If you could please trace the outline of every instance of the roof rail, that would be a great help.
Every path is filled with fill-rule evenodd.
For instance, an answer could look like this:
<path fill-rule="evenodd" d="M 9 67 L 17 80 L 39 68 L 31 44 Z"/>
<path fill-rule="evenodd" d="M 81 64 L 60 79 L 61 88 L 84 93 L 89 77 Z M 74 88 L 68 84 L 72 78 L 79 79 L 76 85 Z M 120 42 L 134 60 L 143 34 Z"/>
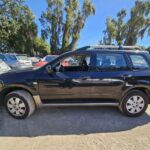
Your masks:
<path fill-rule="evenodd" d="M 90 45 L 92 46 L 87 46 L 77 49 L 78 51 L 87 50 L 94 50 L 92 49 L 101 50 L 105 50 L 103 49 L 112 50 L 139 50 L 141 49 L 137 46 L 122 46 L 108 45 L 92 45 L 94 46 Z"/>

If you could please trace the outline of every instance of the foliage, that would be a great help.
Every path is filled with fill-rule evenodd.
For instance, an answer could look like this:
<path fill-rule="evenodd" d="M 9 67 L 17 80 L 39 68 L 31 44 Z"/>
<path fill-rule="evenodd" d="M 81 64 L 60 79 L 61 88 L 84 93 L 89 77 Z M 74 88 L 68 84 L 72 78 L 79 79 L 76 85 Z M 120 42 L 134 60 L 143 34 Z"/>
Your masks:
<path fill-rule="evenodd" d="M 125 10 L 121 10 L 117 15 L 117 19 L 113 19 L 107 18 L 106 23 L 106 29 L 104 32 L 104 41 L 103 39 L 104 44 L 112 44 L 112 42 L 114 39 L 116 43 L 117 42 L 118 45 L 124 44 L 125 45 L 136 45 L 138 38 L 142 38 L 141 39 L 146 35 L 150 36 L 150 20 L 149 16 L 150 12 L 150 2 L 146 1 L 137 1 L 136 0 L 135 5 L 131 10 L 130 15 L 129 21 L 128 19 L 125 23 L 126 12 Z M 145 34 L 148 33 L 147 35 Z"/>
<path fill-rule="evenodd" d="M 135 45 L 137 42 L 138 37 L 143 38 L 145 33 L 147 32 L 145 31 L 148 31 L 148 35 L 150 35 L 150 20 L 149 16 L 150 12 L 150 2 L 146 1 L 137 1 L 136 0 L 135 5 L 131 10 L 131 16 L 127 23 L 127 26 L 125 34 L 126 38 L 124 44 L 127 45 Z"/>
<path fill-rule="evenodd" d="M 26 53 L 30 55 L 33 55 L 34 53 L 34 40 L 37 36 L 37 26 L 34 20 L 35 18 L 33 14 L 30 9 L 26 6 L 24 4 L 24 0 L 0 0 L 0 47 L 1 51 L 13 52 L 22 53 Z"/>
<path fill-rule="evenodd" d="M 50 48 L 47 42 L 45 42 L 42 38 L 38 38 L 38 37 L 34 39 L 34 48 L 35 52 L 34 55 L 39 56 L 44 56 L 49 54 L 50 52 Z"/>
<path fill-rule="evenodd" d="M 52 52 L 53 53 L 76 49 L 75 48 L 78 40 L 79 40 L 81 31 L 84 28 L 87 18 L 91 15 L 95 13 L 95 9 L 91 1 L 89 0 L 84 0 L 83 4 L 81 8 L 79 7 L 78 0 L 47 0 L 48 7 L 46 11 L 42 13 L 40 20 L 41 23 L 43 27 L 42 32 L 42 38 L 45 39 L 50 39 L 50 44 Z"/>
<path fill-rule="evenodd" d="M 150 45 L 146 50 L 150 52 Z"/>

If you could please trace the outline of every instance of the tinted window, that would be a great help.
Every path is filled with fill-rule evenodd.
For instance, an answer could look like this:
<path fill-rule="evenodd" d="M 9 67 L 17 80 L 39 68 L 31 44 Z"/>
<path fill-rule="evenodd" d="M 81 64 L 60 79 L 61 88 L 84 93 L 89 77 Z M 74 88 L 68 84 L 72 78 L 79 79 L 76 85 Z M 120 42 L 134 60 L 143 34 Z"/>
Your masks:
<path fill-rule="evenodd" d="M 145 56 L 139 55 L 129 55 L 133 66 L 135 69 L 144 69 L 149 68 L 149 65 L 147 61 L 144 57 Z"/>
<path fill-rule="evenodd" d="M 96 62 L 96 66 L 98 71 L 103 70 L 117 70 L 126 69 L 127 67 L 125 59 L 123 55 L 121 54 L 103 53 L 105 54 L 101 53 L 98 53 L 97 55 Z"/>

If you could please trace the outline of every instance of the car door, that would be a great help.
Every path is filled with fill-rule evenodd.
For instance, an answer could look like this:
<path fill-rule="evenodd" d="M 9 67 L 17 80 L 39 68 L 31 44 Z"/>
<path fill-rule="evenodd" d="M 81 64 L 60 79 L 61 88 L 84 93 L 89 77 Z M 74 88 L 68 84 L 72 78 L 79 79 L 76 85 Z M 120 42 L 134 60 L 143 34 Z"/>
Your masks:
<path fill-rule="evenodd" d="M 95 70 L 92 76 L 93 84 L 92 82 L 91 95 L 92 98 L 111 99 L 118 99 L 123 91 L 123 88 L 125 87 L 126 81 L 125 83 L 126 78 L 130 78 L 131 71 L 129 67 L 128 66 L 128 62 L 126 61 L 126 57 L 123 53 L 109 52 L 97 52 L 95 55 Z"/>
<path fill-rule="evenodd" d="M 71 53 L 70 55 L 64 56 L 64 58 L 62 58 L 54 63 L 51 64 L 51 68 L 52 67 L 54 71 L 52 73 L 48 74 L 45 67 L 44 75 L 42 71 L 41 74 L 38 75 L 39 91 L 41 98 L 43 102 L 57 102 L 57 100 L 77 99 L 84 98 L 88 98 L 90 94 L 91 89 L 91 85 L 89 82 L 89 81 L 91 74 L 92 71 L 91 71 L 93 59 L 93 55 L 90 53 L 82 54 L 75 54 L 75 56 L 84 56 L 84 58 L 87 58 L 87 62 L 85 63 L 88 63 L 86 67 L 88 67 L 88 70 L 87 68 L 83 70 L 83 68 L 81 69 L 82 66 L 79 65 L 81 65 L 78 61 L 78 60 L 68 62 L 69 65 L 70 62 L 71 66 L 66 65 L 63 69 L 62 66 L 63 63 L 63 65 L 67 63 L 64 63 L 65 60 L 70 60 L 70 57 L 73 58 L 74 54 Z M 48 64 L 47 68 L 49 66 Z M 61 63 L 61 67 L 60 65 Z"/>

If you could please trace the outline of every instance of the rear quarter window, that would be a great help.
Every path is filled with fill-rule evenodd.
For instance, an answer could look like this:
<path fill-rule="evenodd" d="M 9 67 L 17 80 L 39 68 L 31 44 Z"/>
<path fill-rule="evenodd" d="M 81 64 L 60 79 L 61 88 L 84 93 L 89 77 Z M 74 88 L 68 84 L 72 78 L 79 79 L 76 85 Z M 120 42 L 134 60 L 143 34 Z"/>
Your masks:
<path fill-rule="evenodd" d="M 143 55 L 133 54 L 134 55 L 130 54 L 129 56 L 130 58 L 134 69 L 149 69 L 150 67 L 148 62 L 144 56 Z"/>

